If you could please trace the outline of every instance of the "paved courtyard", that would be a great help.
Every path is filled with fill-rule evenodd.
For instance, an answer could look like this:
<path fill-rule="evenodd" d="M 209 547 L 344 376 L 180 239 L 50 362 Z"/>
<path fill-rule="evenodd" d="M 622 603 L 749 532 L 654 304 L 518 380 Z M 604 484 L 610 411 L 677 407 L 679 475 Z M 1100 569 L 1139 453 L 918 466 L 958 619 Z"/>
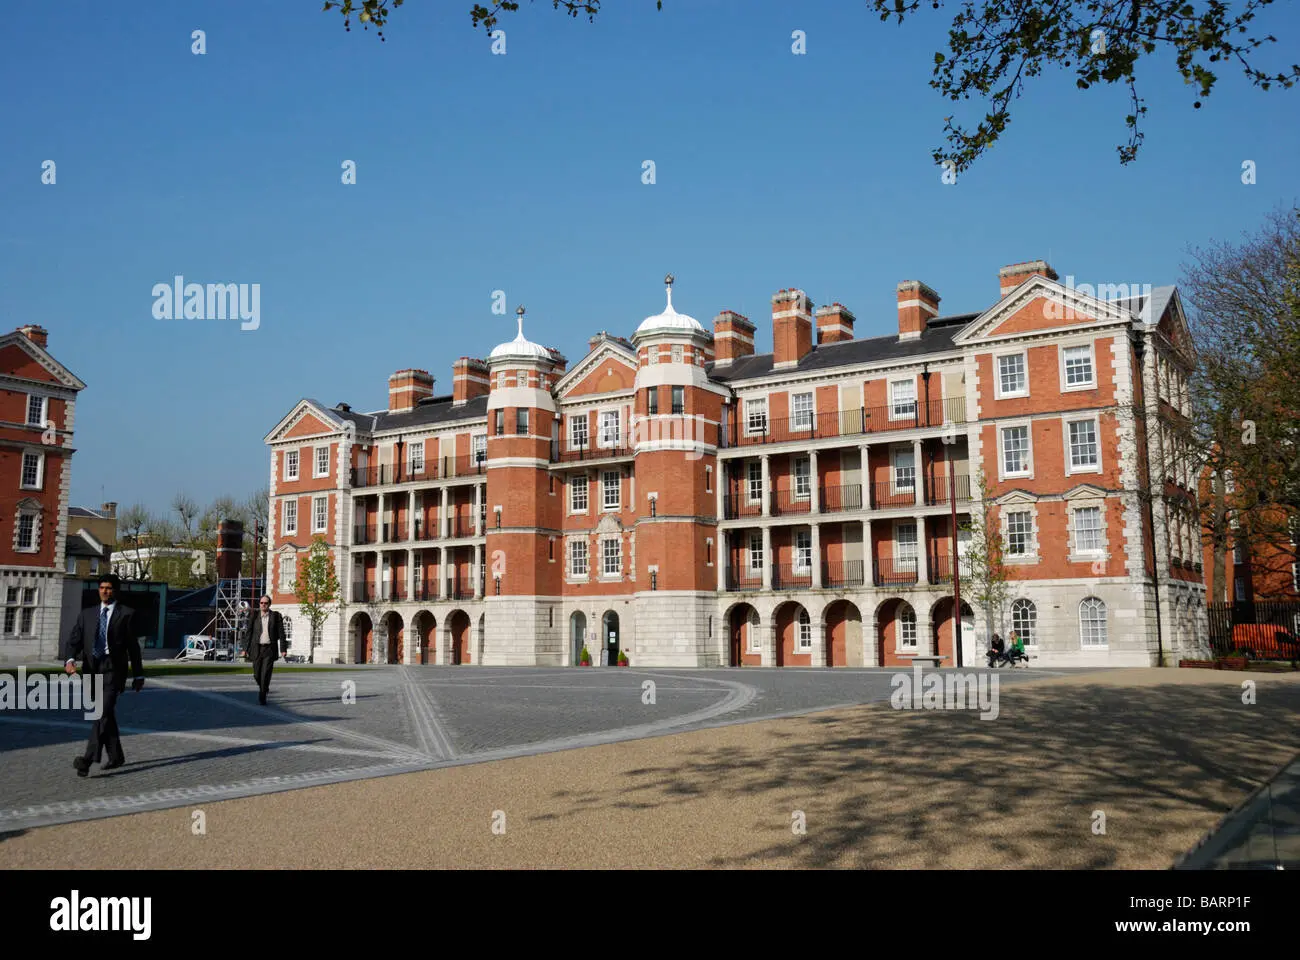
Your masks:
<path fill-rule="evenodd" d="M 79 713 L 0 711 L 0 833 L 33 827 L 371 777 L 562 750 L 887 700 L 896 669 L 674 670 L 615 668 L 562 669 L 416 666 L 370 666 L 308 671 L 279 663 L 274 673 L 269 704 L 260 706 L 251 674 L 150 677 L 141 693 L 124 692 L 117 712 L 128 764 L 104 774 L 95 766 L 87 779 L 76 776 L 71 760 L 82 751 L 90 725 Z M 1020 669 L 976 672 L 997 674 L 999 686 L 1034 682 L 1070 672 Z"/>

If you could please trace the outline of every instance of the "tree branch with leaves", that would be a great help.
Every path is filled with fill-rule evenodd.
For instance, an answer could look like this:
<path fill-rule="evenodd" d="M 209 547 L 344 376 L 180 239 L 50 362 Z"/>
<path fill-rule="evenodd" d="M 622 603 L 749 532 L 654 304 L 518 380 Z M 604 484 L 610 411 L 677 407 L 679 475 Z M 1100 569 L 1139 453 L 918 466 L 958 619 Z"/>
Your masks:
<path fill-rule="evenodd" d="M 309 552 L 298 566 L 294 590 L 301 613 L 308 621 L 310 630 L 309 645 L 309 659 L 314 663 L 314 650 L 319 645 L 321 629 L 330 616 L 339 609 L 340 588 L 332 558 L 324 537 L 317 534 L 313 539 Z"/>

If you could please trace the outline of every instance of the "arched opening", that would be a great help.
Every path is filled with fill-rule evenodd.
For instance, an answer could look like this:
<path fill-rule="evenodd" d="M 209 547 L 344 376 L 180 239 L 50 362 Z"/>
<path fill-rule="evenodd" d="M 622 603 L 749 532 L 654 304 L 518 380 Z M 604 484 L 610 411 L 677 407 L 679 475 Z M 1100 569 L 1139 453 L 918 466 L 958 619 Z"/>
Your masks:
<path fill-rule="evenodd" d="M 761 665 L 761 652 L 757 643 L 759 636 L 759 616 L 756 609 L 750 604 L 741 602 L 735 605 L 729 610 L 726 618 L 729 640 L 729 661 L 730 666 Z"/>
<path fill-rule="evenodd" d="M 859 667 L 863 665 L 861 612 L 851 601 L 840 599 L 828 606 L 824 615 L 825 623 L 826 667 L 854 666 Z"/>
<path fill-rule="evenodd" d="M 907 602 L 899 598 L 892 598 L 881 603 L 876 612 L 878 664 L 887 667 L 911 666 L 912 660 L 903 658 L 918 654 L 917 620 L 915 612 Z"/>
<path fill-rule="evenodd" d="M 777 608 L 773 615 L 773 626 L 776 633 L 775 654 L 776 666 L 810 666 L 812 661 L 812 627 L 810 615 L 802 605 L 792 601 L 787 601 Z"/>
<path fill-rule="evenodd" d="M 570 620 L 571 624 L 570 631 L 570 665 L 576 665 L 580 664 L 581 653 L 585 645 L 587 628 L 585 614 L 579 611 L 572 614 Z"/>
<path fill-rule="evenodd" d="M 417 649 L 416 661 L 422 665 L 436 662 L 436 620 L 429 611 L 421 611 L 413 617 L 411 626 Z"/>
<path fill-rule="evenodd" d="M 961 632 L 957 634 L 953 614 L 953 598 L 949 596 L 940 599 L 933 607 L 931 613 L 932 628 L 931 637 L 936 655 L 946 658 L 939 663 L 942 667 L 971 666 L 978 655 L 974 648 L 974 612 L 964 599 L 961 604 Z M 954 637 L 961 637 L 959 659 L 954 647 Z"/>
<path fill-rule="evenodd" d="M 350 643 L 353 663 L 361 664 L 370 662 L 374 636 L 373 625 L 369 615 L 363 612 L 359 612 L 353 617 L 349 627 Z"/>
<path fill-rule="evenodd" d="M 604 665 L 616 666 L 621 641 L 619 629 L 619 617 L 616 611 L 607 610 L 602 618 L 602 636 L 604 640 L 607 657 Z"/>
<path fill-rule="evenodd" d="M 450 664 L 455 665 L 469 664 L 470 660 L 470 639 L 471 623 L 468 614 L 461 610 L 455 610 L 449 616 L 446 621 L 449 636 L 450 658 Z"/>
<path fill-rule="evenodd" d="M 404 620 L 397 612 L 390 612 L 384 616 L 383 620 L 386 637 L 386 662 L 390 664 L 399 664 L 404 662 Z"/>

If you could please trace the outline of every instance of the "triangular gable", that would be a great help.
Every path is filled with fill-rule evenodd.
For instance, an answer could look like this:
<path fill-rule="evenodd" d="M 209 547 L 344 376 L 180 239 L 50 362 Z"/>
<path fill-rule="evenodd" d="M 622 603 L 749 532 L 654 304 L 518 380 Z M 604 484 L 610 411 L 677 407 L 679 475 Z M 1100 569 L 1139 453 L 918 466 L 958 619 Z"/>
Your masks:
<path fill-rule="evenodd" d="M 973 320 L 952 339 L 955 346 L 976 341 L 1036 332 L 1044 332 L 1087 324 L 1128 322 L 1131 318 L 1128 311 L 1118 304 L 1085 295 L 1039 275 L 1027 279 L 998 302 Z"/>
<path fill-rule="evenodd" d="M 1000 506 L 1028 504 L 1037 502 L 1039 497 L 1031 492 L 1018 488 L 1016 488 L 995 499 L 994 502 Z"/>
<path fill-rule="evenodd" d="M 1182 306 L 1180 297 L 1175 289 L 1162 316 L 1152 320 L 1158 320 L 1157 327 L 1189 364 L 1194 363 L 1197 353 Z"/>
<path fill-rule="evenodd" d="M 299 437 L 319 436 L 339 433 L 343 427 L 330 412 L 309 400 L 304 399 L 299 402 L 288 415 L 281 420 L 263 440 L 268 443 Z"/>
<path fill-rule="evenodd" d="M 1105 498 L 1106 492 L 1103 488 L 1090 484 L 1084 483 L 1076 486 L 1063 495 L 1063 499 L 1068 500 Z"/>
<path fill-rule="evenodd" d="M 23 334 L 15 331 L 0 337 L 0 362 L 5 363 L 3 369 L 9 376 L 57 384 L 76 390 L 83 390 L 87 385 L 46 351 Z"/>
<path fill-rule="evenodd" d="M 637 368 L 637 358 L 625 348 L 607 340 L 580 362 L 556 384 L 557 393 L 561 399 L 633 389 Z"/>

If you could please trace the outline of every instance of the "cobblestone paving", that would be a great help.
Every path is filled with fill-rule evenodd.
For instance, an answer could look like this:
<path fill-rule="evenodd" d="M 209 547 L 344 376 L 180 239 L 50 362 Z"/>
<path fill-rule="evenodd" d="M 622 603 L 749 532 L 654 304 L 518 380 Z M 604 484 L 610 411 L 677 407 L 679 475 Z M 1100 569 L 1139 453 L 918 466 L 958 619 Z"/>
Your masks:
<path fill-rule="evenodd" d="M 286 665 L 275 669 L 268 705 L 260 706 L 252 677 L 211 675 L 149 679 L 142 693 L 124 692 L 117 713 L 128 764 L 105 774 L 95 767 L 88 778 L 77 777 L 71 763 L 84 747 L 90 723 L 77 712 L 0 710 L 0 832 L 143 810 L 182 806 L 201 798 L 226 798 L 549 751 L 828 709 L 889 698 L 894 670 L 670 670 L 372 666 L 324 672 L 297 671 Z M 1021 683 L 1077 671 L 998 670 L 999 683 Z"/>

